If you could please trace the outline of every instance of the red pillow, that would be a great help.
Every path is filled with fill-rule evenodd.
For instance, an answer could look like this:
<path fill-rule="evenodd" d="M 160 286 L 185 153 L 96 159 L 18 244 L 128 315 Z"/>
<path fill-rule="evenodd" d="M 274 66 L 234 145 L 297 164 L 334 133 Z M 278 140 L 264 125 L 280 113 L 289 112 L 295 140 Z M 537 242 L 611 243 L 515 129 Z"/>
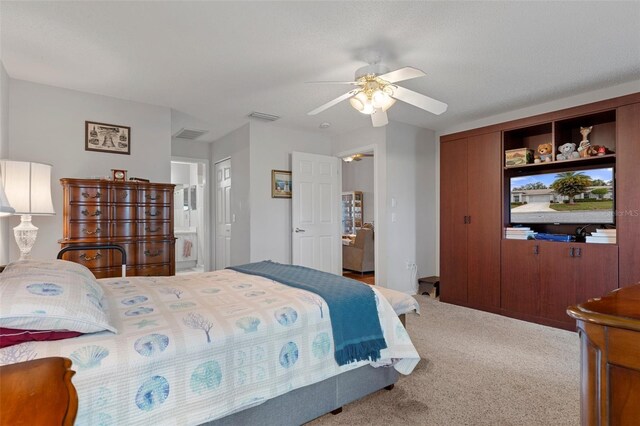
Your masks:
<path fill-rule="evenodd" d="M 29 341 L 52 341 L 65 339 L 79 336 L 83 334 L 79 332 L 64 330 L 25 330 L 5 328 L 0 327 L 0 348 L 6 347 Z"/>

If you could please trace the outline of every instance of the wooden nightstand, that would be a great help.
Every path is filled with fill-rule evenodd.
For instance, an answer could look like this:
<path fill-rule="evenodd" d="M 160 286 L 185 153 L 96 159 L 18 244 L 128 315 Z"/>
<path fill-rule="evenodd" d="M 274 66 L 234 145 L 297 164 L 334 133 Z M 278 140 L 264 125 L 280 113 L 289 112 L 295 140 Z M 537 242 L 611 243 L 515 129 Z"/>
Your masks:
<path fill-rule="evenodd" d="M 16 426 L 21 425 L 57 425 L 70 426 L 74 423 L 77 411 L 78 403 L 77 393 L 70 380 L 74 373 L 70 368 L 72 363 L 68 358 L 52 357 L 8 365 L 0 367 L 0 424 Z"/>

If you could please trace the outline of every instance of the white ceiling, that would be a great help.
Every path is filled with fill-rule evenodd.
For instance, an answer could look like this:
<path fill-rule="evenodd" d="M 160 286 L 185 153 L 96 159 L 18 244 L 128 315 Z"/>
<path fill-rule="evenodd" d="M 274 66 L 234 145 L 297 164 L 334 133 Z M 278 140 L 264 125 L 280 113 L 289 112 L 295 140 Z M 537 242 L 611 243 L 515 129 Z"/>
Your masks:
<path fill-rule="evenodd" d="M 468 2 L 150 2 L 1 2 L 1 58 L 10 77 L 61 87 L 170 107 L 210 123 L 208 139 L 215 139 L 247 122 L 247 114 L 254 110 L 282 116 L 281 125 L 333 134 L 371 125 L 369 119 L 352 109 L 347 101 L 312 118 L 306 112 L 347 91 L 345 86 L 309 85 L 304 82 L 319 80 L 350 80 L 372 50 L 378 50 L 392 69 L 410 65 L 426 71 L 427 77 L 405 82 L 404 86 L 448 103 L 450 109 L 439 117 L 399 102 L 389 110 L 389 119 L 438 130 L 463 122 L 634 80 L 640 80 L 640 2 Z M 329 129 L 321 130 L 317 127 L 324 121 L 332 123 Z"/>

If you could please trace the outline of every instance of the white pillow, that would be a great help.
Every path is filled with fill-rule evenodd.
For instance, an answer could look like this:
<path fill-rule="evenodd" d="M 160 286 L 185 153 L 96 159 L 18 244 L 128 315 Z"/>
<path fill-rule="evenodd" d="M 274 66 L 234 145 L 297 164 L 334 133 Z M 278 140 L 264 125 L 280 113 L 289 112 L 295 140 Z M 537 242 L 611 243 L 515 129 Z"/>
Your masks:
<path fill-rule="evenodd" d="M 116 329 L 110 324 L 105 303 L 103 290 L 88 269 L 82 265 L 61 260 L 42 261 L 38 260 L 26 260 L 10 263 L 0 275 L 0 327 L 28 330 L 66 330 L 89 333 L 107 330 L 117 333 Z"/>

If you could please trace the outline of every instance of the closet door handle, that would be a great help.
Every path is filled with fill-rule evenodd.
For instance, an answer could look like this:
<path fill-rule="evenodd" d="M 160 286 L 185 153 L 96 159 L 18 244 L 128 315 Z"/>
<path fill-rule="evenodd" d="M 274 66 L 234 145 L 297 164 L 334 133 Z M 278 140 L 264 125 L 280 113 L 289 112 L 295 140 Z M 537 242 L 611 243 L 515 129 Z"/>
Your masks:
<path fill-rule="evenodd" d="M 570 257 L 575 257 L 575 250 L 572 246 L 569 250 L 569 253 Z"/>
<path fill-rule="evenodd" d="M 535 245 L 533 249 L 533 251 L 534 255 L 538 255 L 539 253 L 539 245 Z"/>
<path fill-rule="evenodd" d="M 581 257 L 581 248 L 576 248 L 575 251 L 576 257 Z"/>
<path fill-rule="evenodd" d="M 464 218 L 464 224 L 468 224 L 468 216 L 465 215 Z"/>
<path fill-rule="evenodd" d="M 470 224 L 471 224 L 471 216 L 467 216 L 468 218 L 468 219 L 467 223 Z"/>

